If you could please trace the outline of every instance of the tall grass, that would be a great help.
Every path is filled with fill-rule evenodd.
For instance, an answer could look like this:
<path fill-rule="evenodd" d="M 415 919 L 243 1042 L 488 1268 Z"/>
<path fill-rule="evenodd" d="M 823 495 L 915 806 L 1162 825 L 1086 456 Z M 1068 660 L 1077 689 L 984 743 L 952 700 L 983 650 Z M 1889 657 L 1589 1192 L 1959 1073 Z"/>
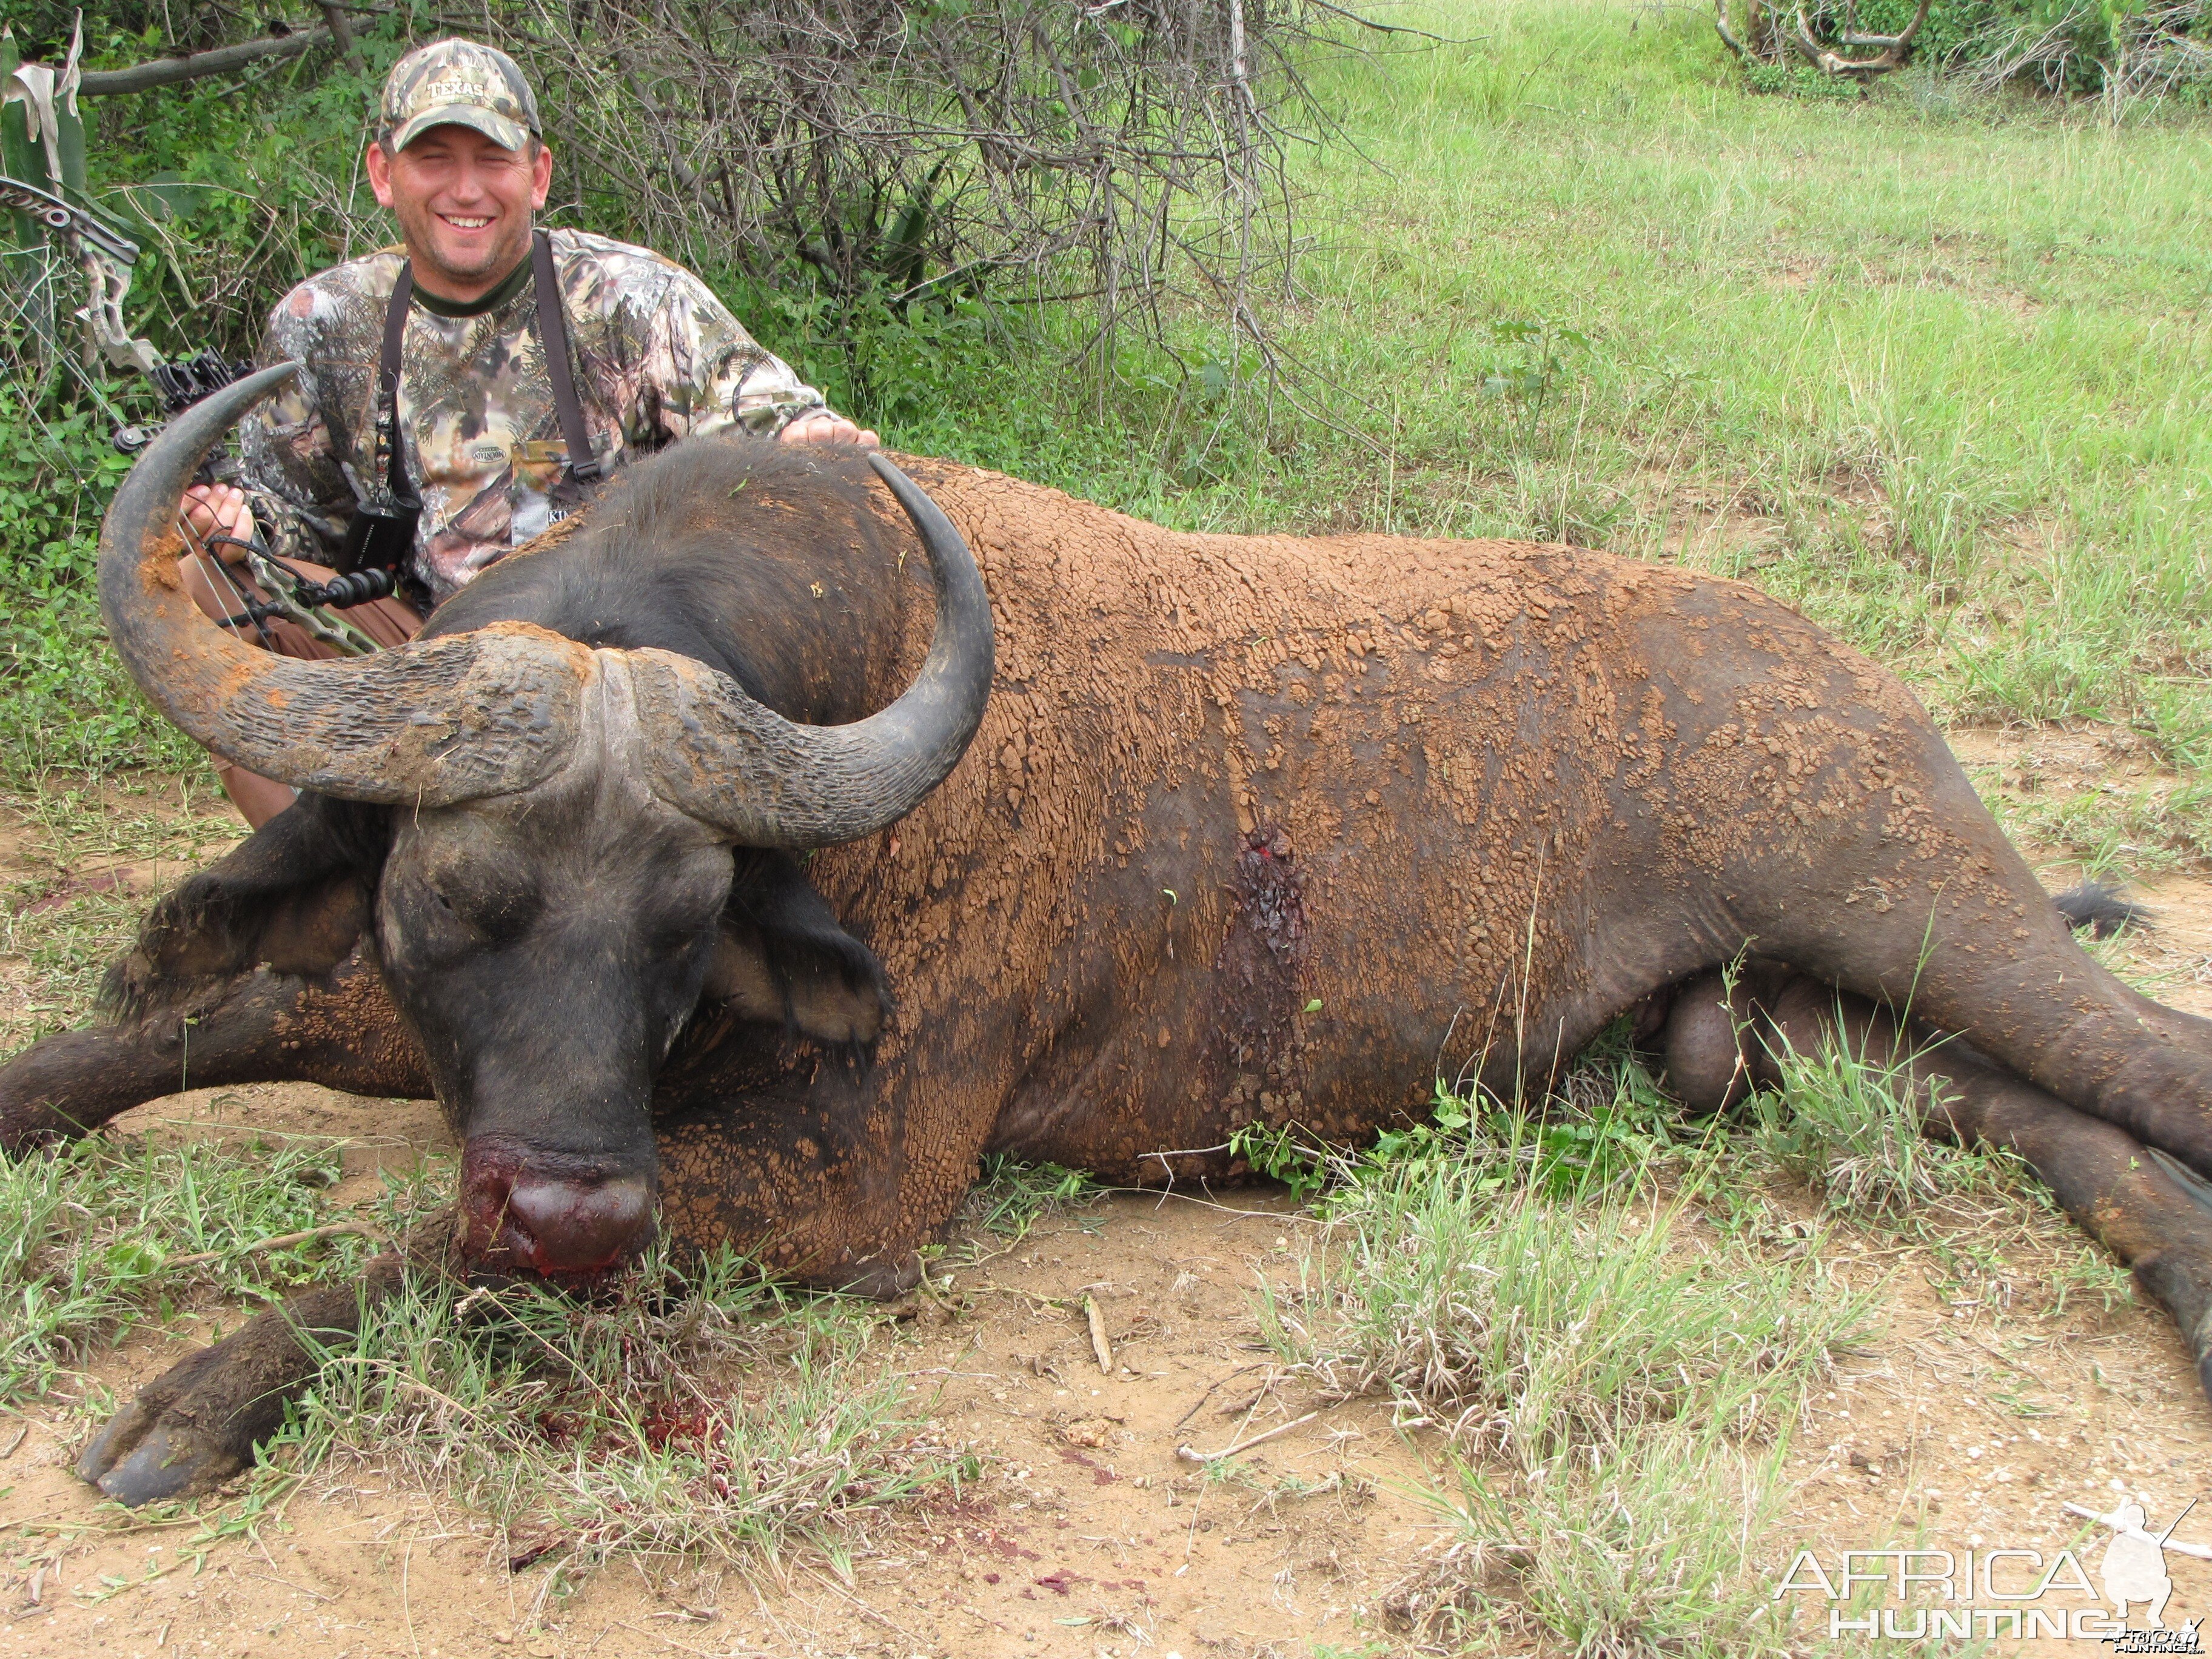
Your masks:
<path fill-rule="evenodd" d="M 1408 8 L 1403 16 L 1473 41 L 1317 71 L 1352 143 L 1317 153 L 1306 173 L 1318 236 L 1285 319 L 1286 348 L 1310 377 L 1293 405 L 1196 314 L 1178 337 L 1184 363 L 1136 364 L 1100 404 L 1083 402 L 1045 365 L 1012 362 L 975 398 L 957 382 L 896 427 L 896 441 L 1009 468 L 1172 524 L 1565 538 L 1754 580 L 1905 673 L 1947 720 L 2131 720 L 2166 736 L 2172 763 L 2193 775 L 2211 725 L 2211 428 L 2197 413 L 2212 402 L 2212 213 L 2195 183 L 2212 160 L 2212 118 L 2175 111 L 2115 130 L 2094 111 L 2050 100 L 1940 95 L 1913 77 L 1844 103 L 1748 96 L 1704 15 L 1606 0 L 1468 1 Z M 2179 800 L 2170 839 L 2195 839 L 2197 797 Z"/>
<path fill-rule="evenodd" d="M 1334 1200 L 1333 1237 L 1308 1257 L 1295 1298 L 1267 1297 L 1262 1328 L 1336 1398 L 1379 1393 L 1397 1401 L 1403 1420 L 1438 1427 L 1455 1443 L 1510 1455 L 1528 1470 L 1582 1446 L 1620 1444 L 1650 1425 L 1688 1417 L 1725 1433 L 1749 1433 L 1774 1423 L 1851 1326 L 1857 1305 L 1819 1305 L 1810 1270 L 1801 1262 L 1766 1263 L 1746 1254 L 1716 1261 L 1682 1243 L 1676 1210 L 1611 1205 L 1579 1209 L 1522 1189 L 1502 1200 L 1465 1172 L 1441 1165 L 1380 1174 Z"/>
<path fill-rule="evenodd" d="M 1807 1389 L 1867 1324 L 1866 1297 L 1838 1292 L 1808 1255 L 1770 1261 L 1736 1243 L 1695 1238 L 1687 1203 L 1592 1158 L 1576 1188 L 1558 1191 L 1538 1125 L 1517 1132 L 1448 1097 L 1444 1126 L 1389 1157 L 1344 1165 L 1326 1203 L 1330 1226 L 1303 1259 L 1295 1290 L 1262 1293 L 1261 1330 L 1279 1354 L 1334 1398 L 1372 1395 L 1392 1400 L 1401 1425 L 1437 1433 L 1447 1488 L 1428 1495 L 1445 1525 L 1442 1547 L 1394 1589 L 1385 1604 L 1408 1626 L 1505 1645 L 1543 1640 L 1582 1654 L 1734 1653 L 1760 1644 L 1771 1617 L 1747 1565 L 1779 1500 L 1779 1462 Z M 1647 1140 L 1636 1165 L 1648 1176 L 1658 1149 Z"/>

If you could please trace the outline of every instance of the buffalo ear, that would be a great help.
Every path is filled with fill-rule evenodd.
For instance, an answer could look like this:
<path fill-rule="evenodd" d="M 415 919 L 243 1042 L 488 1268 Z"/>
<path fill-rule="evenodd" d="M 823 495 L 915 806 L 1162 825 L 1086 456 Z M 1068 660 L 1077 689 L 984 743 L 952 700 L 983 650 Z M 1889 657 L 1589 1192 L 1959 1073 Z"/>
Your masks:
<path fill-rule="evenodd" d="M 876 1042 L 890 1006 L 884 970 L 876 956 L 842 928 L 830 908 L 785 854 L 748 850 L 739 854 L 739 866 L 704 989 L 706 997 L 725 1003 L 741 1018 L 784 1025 L 829 1046 L 866 1048 Z"/>
<path fill-rule="evenodd" d="M 372 896 L 386 845 L 382 817 L 362 818 L 364 810 L 307 795 L 210 866 L 189 878 L 157 902 L 143 921 L 136 947 L 110 969 L 101 1000 L 110 1012 L 125 1018 L 184 1000 L 197 988 L 266 966 L 289 975 L 327 974 L 351 954 L 370 921 Z"/>

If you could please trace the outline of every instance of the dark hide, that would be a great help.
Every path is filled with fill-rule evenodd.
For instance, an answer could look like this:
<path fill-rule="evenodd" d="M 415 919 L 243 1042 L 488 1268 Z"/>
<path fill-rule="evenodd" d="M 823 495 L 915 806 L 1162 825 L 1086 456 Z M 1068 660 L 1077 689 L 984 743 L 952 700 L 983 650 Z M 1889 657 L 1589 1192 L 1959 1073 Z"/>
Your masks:
<path fill-rule="evenodd" d="M 721 442 L 684 447 L 617 479 L 576 531 L 557 530 L 531 550 L 495 565 L 441 606 L 423 632 L 426 638 L 465 632 L 499 621 L 526 621 L 597 648 L 659 647 L 712 665 L 786 718 L 816 725 L 856 720 L 891 700 L 909 663 L 885 659 L 883 645 L 902 636 L 908 603 L 880 580 L 885 535 L 861 474 L 784 445 Z M 929 578 L 921 560 L 907 561 L 908 594 L 927 599 Z M 732 447 L 744 457 L 739 484 L 731 484 Z"/>
<path fill-rule="evenodd" d="M 362 1093 L 429 1093 L 417 1048 L 442 1002 L 468 997 L 465 1018 L 479 1030 L 531 1029 L 557 964 L 512 960 L 474 986 L 442 974 L 428 1007 L 408 1013 L 406 990 L 366 940 L 374 909 L 396 904 L 386 874 L 397 834 L 421 815 L 310 795 L 154 906 L 134 950 L 110 969 L 100 1004 L 113 1026 L 51 1040 L 0 1080 L 0 1136 L 16 1145 L 77 1133 L 181 1079 L 229 1081 L 225 1055 L 364 1054 L 343 1075 Z M 854 720 L 890 699 L 927 641 L 929 576 L 918 559 L 889 587 L 878 574 L 891 559 L 864 472 L 781 446 L 739 439 L 696 446 L 617 480 L 588 519 L 486 572 L 433 617 L 427 635 L 458 633 L 496 620 L 524 620 L 599 647 L 659 647 L 714 664 L 785 716 L 818 723 Z M 600 933 L 635 932 L 618 953 L 641 981 L 670 978 L 647 1015 L 691 1048 L 742 1023 L 763 1023 L 864 1062 L 890 1007 L 881 963 L 845 930 L 787 855 L 738 848 L 727 890 L 697 915 L 645 915 L 668 896 L 647 874 L 640 908 Z M 472 951 L 516 943 L 541 908 L 528 860 L 507 860 L 473 893 L 404 874 L 434 925 L 465 904 Z M 656 1036 L 623 1109 L 642 1134 L 652 1070 L 671 1043 Z M 399 1006 L 363 1006 L 363 988 L 380 965 Z M 132 1062 L 121 1074 L 102 1055 L 125 1048 Z M 600 1032 L 585 1046 L 633 1040 Z M 548 1123 L 549 1141 L 577 1143 Z"/>
<path fill-rule="evenodd" d="M 789 857 L 781 853 L 741 848 L 716 953 L 706 982 L 705 995 L 743 1019 L 773 1023 L 864 1061 L 891 1008 L 888 986 L 880 960 L 842 927 L 834 913 Z"/>

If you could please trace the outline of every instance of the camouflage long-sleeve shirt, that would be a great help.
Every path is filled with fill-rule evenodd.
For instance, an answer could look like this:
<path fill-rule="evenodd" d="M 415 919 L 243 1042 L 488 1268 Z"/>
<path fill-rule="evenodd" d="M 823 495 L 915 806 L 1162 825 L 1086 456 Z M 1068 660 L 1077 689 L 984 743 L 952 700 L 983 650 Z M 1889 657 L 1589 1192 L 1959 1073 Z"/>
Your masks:
<path fill-rule="evenodd" d="M 459 308 L 416 290 L 403 342 L 398 402 L 404 465 L 422 501 L 414 572 L 436 604 L 550 521 L 550 493 L 567 461 L 539 334 L 529 261 L 510 280 L 476 305 Z M 821 395 L 756 343 L 696 276 L 651 251 L 573 230 L 550 234 L 576 368 L 577 392 L 595 453 L 608 470 L 677 441 L 736 426 L 769 434 L 824 404 Z M 356 503 L 383 481 L 375 466 L 376 385 L 386 311 L 404 256 L 394 248 L 337 266 L 297 286 L 272 313 L 260 360 L 301 359 L 302 373 L 240 426 L 241 481 L 276 552 L 327 563 L 342 544 Z"/>

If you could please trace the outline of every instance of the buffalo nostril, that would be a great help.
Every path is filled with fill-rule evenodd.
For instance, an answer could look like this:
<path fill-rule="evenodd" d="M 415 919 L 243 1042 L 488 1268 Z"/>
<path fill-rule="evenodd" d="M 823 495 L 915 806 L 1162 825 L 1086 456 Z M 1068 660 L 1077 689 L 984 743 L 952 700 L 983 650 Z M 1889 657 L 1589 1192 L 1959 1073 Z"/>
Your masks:
<path fill-rule="evenodd" d="M 505 1221 L 531 1266 L 545 1273 L 573 1273 L 601 1270 L 643 1249 L 653 1233 L 650 1183 L 635 1176 L 588 1182 L 533 1177 L 525 1172 L 513 1178 L 505 1196 Z"/>

